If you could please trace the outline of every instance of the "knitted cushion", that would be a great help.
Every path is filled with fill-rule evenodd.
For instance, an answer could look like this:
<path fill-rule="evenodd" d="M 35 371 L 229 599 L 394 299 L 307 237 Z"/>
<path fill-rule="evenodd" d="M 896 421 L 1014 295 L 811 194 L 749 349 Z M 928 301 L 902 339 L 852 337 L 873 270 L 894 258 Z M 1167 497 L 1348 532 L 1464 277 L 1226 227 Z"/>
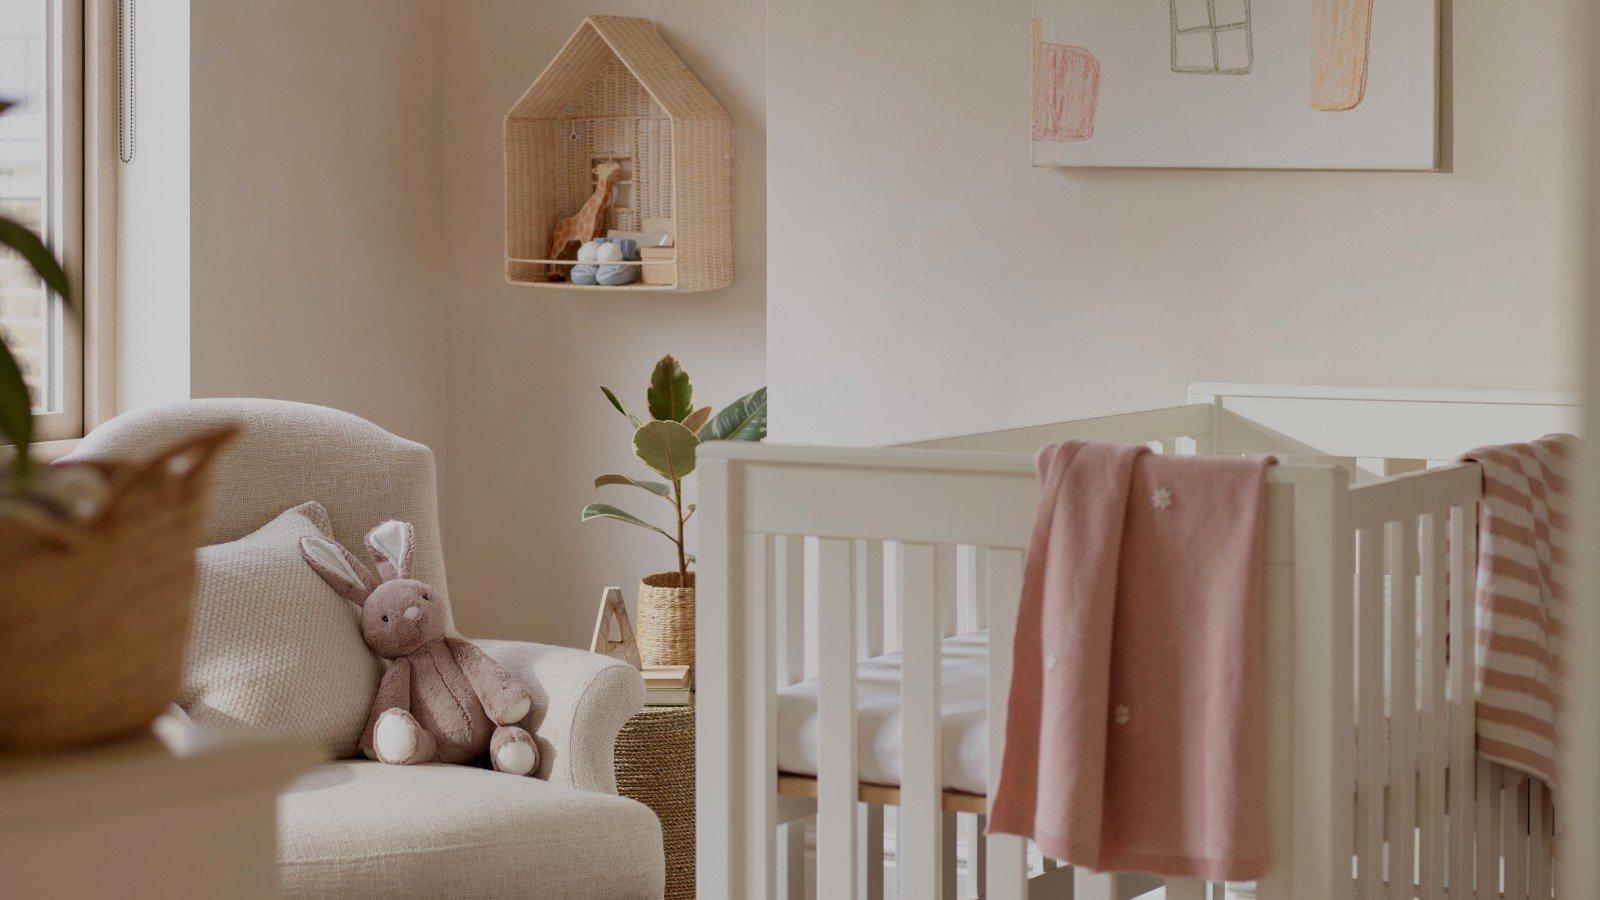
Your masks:
<path fill-rule="evenodd" d="M 204 547 L 197 552 L 197 581 L 181 704 L 195 722 L 204 726 L 262 728 L 318 741 L 337 757 L 354 756 L 381 672 L 381 665 L 362 639 L 355 606 L 336 594 L 303 560 L 298 547 L 301 537 L 332 535 L 327 513 L 319 503 L 308 502 L 287 510 L 250 535 L 231 542 Z"/>

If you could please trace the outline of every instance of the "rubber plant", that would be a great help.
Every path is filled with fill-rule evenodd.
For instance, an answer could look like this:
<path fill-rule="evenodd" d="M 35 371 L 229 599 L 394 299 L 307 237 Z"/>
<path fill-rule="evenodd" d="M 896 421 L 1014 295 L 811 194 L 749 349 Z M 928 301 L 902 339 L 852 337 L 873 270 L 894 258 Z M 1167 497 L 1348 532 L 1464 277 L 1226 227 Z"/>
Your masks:
<path fill-rule="evenodd" d="M 33 466 L 30 449 L 33 439 L 32 399 L 19 364 L 4 339 L 0 336 L 0 442 L 13 445 L 10 484 L 11 491 L 19 497 L 26 495 L 33 476 Z M 76 302 L 65 270 L 37 233 L 13 219 L 0 214 L 0 246 L 18 254 L 41 279 L 47 288 L 61 297 L 69 313 L 76 312 Z M 0 115 L 14 104 L 0 100 Z"/>
<path fill-rule="evenodd" d="M 601 385 L 600 390 L 613 407 L 628 420 L 633 429 L 632 445 L 635 456 L 665 481 L 637 479 L 623 474 L 602 474 L 594 479 L 594 487 L 624 486 L 642 490 L 673 506 L 673 527 L 670 531 L 609 503 L 593 502 L 583 508 L 580 520 L 612 519 L 659 533 L 675 546 L 680 586 L 687 584 L 692 556 L 685 551 L 685 526 L 695 512 L 695 505 L 683 503 L 683 482 L 695 470 L 697 446 L 715 440 L 761 441 L 766 435 L 767 405 L 765 386 L 736 400 L 714 415 L 711 406 L 694 407 L 692 381 L 678 361 L 670 353 L 657 362 L 650 376 L 646 397 L 650 420 L 642 420 L 625 405 L 611 388 Z"/>

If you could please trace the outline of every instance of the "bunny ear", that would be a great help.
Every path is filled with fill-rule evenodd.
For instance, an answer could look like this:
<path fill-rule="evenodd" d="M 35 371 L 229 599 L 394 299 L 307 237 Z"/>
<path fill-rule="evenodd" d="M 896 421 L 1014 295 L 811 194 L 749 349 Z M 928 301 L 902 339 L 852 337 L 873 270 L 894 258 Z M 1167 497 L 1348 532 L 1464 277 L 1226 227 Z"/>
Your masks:
<path fill-rule="evenodd" d="M 370 570 L 335 541 L 316 537 L 305 537 L 300 540 L 301 554 L 315 571 L 339 594 L 357 605 L 362 604 L 379 582 Z"/>
<path fill-rule="evenodd" d="M 410 577 L 414 556 L 414 529 L 410 523 L 393 520 L 389 520 L 375 527 L 366 538 L 367 545 L 377 560 L 380 575 L 386 580 Z"/>

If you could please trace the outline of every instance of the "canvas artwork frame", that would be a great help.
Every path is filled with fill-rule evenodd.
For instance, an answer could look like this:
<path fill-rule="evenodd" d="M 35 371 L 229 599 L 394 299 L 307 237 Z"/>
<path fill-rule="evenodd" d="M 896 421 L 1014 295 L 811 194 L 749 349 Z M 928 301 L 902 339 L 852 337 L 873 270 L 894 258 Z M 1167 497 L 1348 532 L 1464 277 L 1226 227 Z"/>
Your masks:
<path fill-rule="evenodd" d="M 1439 165 L 1439 0 L 1155 0 L 1109 3 L 1099 0 L 1033 0 L 1032 164 L 1036 166 L 1378 170 L 1435 171 Z"/>

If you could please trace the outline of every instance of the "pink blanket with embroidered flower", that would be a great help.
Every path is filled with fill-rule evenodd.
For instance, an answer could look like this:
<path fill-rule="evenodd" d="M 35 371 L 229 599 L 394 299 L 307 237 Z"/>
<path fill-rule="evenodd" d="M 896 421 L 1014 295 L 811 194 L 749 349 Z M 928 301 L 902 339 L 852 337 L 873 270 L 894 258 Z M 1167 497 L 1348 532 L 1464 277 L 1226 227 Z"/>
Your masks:
<path fill-rule="evenodd" d="M 1265 874 L 1265 844 L 1260 585 L 1267 458 L 1157 456 L 1144 448 L 1070 441 L 1041 451 L 1037 463 L 1042 487 L 1018 614 L 1002 768 L 989 830 L 1031 837 L 1045 855 L 1098 871 L 1134 871 L 1221 881 L 1251 880 Z"/>

